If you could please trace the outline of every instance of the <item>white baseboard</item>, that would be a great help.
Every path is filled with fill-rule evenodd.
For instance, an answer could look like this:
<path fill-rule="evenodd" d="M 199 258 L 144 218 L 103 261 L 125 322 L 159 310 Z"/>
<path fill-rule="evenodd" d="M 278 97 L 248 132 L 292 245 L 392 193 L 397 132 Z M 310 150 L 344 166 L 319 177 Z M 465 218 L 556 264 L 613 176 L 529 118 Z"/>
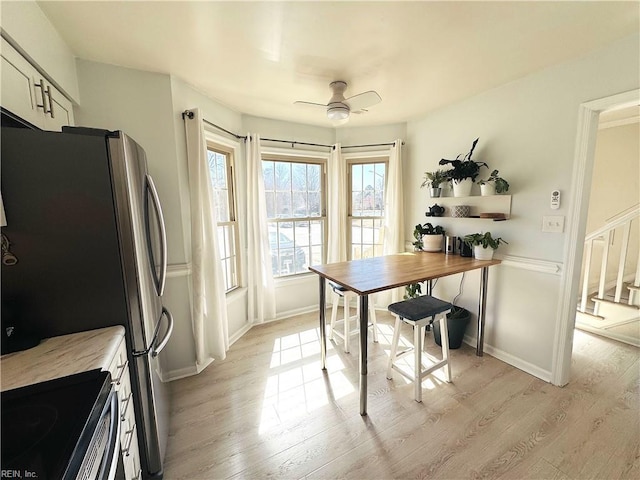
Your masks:
<path fill-rule="evenodd" d="M 169 382 L 183 378 L 189 377 L 198 374 L 197 369 L 195 365 L 186 367 L 180 369 L 172 370 L 167 372 L 163 372 L 162 376 L 161 378 L 162 382 Z"/>
<path fill-rule="evenodd" d="M 551 371 L 545 370 L 510 354 L 485 343 L 483 349 L 483 351 L 500 360 L 540 379 L 547 382 L 551 382 Z M 475 349 L 477 345 L 476 338 L 466 335 L 464 337 L 464 342 Z"/>
<path fill-rule="evenodd" d="M 246 333 L 250 330 L 252 326 L 251 324 L 248 324 L 233 334 L 229 339 L 229 346 L 233 345 L 237 340 L 238 340 Z"/>

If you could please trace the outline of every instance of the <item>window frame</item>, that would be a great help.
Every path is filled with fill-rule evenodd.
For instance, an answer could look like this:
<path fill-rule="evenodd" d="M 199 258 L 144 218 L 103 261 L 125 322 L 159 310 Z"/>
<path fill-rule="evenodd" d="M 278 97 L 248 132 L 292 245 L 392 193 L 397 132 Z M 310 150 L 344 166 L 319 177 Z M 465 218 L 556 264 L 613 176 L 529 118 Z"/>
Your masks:
<path fill-rule="evenodd" d="M 227 156 L 228 161 L 226 166 L 227 186 L 227 197 L 229 208 L 229 221 L 221 221 L 217 218 L 216 230 L 220 227 L 232 227 L 234 241 L 233 244 L 235 279 L 231 288 L 226 289 L 226 278 L 225 281 L 225 294 L 228 295 L 242 287 L 243 282 L 240 231 L 238 217 L 238 200 L 236 194 L 237 191 L 235 174 L 236 170 L 235 164 L 235 160 L 239 153 L 240 146 L 238 142 L 233 142 L 225 138 L 219 136 L 205 129 L 205 137 L 206 151 L 213 151 Z M 221 258 L 221 262 L 225 260 Z"/>
<path fill-rule="evenodd" d="M 263 147 L 261 150 L 261 161 L 275 161 L 280 162 L 313 164 L 320 165 L 321 169 L 320 184 L 320 217 L 293 217 L 273 219 L 267 219 L 268 226 L 277 225 L 281 223 L 292 223 L 298 221 L 322 221 L 321 254 L 321 262 L 325 264 L 327 255 L 327 166 L 329 158 L 329 154 L 322 151 L 304 150 L 297 150 L 294 152 L 280 148 L 275 148 Z M 307 271 L 285 275 L 274 275 L 275 280 L 280 281 L 308 275 L 312 272 Z M 309 264 L 311 264 L 311 251 L 309 251 Z"/>
<path fill-rule="evenodd" d="M 368 220 L 382 220 L 383 224 L 381 228 L 384 228 L 384 222 L 386 218 L 386 209 L 384 216 L 360 216 L 354 217 L 353 212 L 353 190 L 352 165 L 368 165 L 383 163 L 385 166 L 385 174 L 384 193 L 386 197 L 388 187 L 389 151 L 370 151 L 348 154 L 343 154 L 347 170 L 346 174 L 348 206 L 347 211 L 347 223 L 346 227 L 347 233 L 347 260 L 353 260 L 353 219 Z M 381 247 L 384 249 L 384 239 Z"/>

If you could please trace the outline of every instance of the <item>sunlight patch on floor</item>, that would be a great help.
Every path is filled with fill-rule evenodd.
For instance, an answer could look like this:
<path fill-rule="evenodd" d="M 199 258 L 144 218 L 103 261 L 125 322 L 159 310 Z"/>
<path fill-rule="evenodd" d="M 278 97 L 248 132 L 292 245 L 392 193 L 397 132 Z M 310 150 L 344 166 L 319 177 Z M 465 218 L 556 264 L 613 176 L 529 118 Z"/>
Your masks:
<path fill-rule="evenodd" d="M 321 369 L 319 333 L 318 329 L 311 329 L 275 339 L 270 365 L 271 371 L 266 382 L 259 433 L 264 433 L 276 426 L 303 416 L 337 399 L 353 393 L 356 387 L 349 381 L 342 371 L 346 368 L 340 357 L 335 351 L 331 342 L 327 342 L 327 368 L 331 373 L 330 385 Z"/>

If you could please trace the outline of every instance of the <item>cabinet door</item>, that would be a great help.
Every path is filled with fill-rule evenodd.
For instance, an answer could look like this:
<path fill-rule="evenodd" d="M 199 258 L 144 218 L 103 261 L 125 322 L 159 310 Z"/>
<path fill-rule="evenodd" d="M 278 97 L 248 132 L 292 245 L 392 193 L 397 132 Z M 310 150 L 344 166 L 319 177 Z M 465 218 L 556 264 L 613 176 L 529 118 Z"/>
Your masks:
<path fill-rule="evenodd" d="M 0 104 L 6 109 L 38 127 L 43 127 L 43 110 L 37 107 L 36 92 L 34 82 L 37 72 L 32 65 L 2 37 L 1 50 L 1 77 Z"/>

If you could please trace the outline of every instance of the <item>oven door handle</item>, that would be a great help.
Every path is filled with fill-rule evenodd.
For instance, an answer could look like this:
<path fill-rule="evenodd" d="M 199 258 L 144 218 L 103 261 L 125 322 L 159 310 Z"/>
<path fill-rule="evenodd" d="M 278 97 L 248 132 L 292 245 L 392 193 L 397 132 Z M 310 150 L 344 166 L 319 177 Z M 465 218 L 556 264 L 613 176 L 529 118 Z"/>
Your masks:
<path fill-rule="evenodd" d="M 111 480 L 115 478 L 119 456 L 120 444 L 119 440 L 120 436 L 120 410 L 117 392 L 112 388 L 110 399 L 110 409 L 111 413 L 109 430 L 108 447 L 100 474 L 97 478 L 103 480 Z"/>

